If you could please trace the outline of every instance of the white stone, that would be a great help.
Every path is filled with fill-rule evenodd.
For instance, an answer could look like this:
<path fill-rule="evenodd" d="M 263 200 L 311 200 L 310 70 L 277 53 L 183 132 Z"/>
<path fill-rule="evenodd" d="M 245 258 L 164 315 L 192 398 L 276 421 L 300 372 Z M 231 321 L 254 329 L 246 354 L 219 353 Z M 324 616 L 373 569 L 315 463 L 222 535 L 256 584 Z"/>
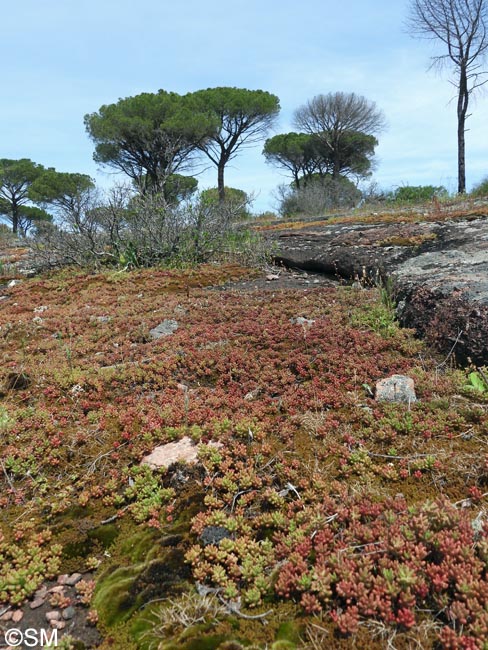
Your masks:
<path fill-rule="evenodd" d="M 382 401 L 402 403 L 412 403 L 418 401 L 415 393 L 414 382 L 410 377 L 402 375 L 391 375 L 393 376 L 381 380 L 377 382 L 375 395 L 377 401 Z"/>
<path fill-rule="evenodd" d="M 191 464 L 197 463 L 199 446 L 194 443 L 191 438 L 186 436 L 179 441 L 169 443 L 155 448 L 151 453 L 142 459 L 141 464 L 147 465 L 154 469 L 162 467 L 168 467 L 174 463 L 181 461 Z M 222 447 L 221 443 L 211 441 L 210 445 L 217 447 Z"/>

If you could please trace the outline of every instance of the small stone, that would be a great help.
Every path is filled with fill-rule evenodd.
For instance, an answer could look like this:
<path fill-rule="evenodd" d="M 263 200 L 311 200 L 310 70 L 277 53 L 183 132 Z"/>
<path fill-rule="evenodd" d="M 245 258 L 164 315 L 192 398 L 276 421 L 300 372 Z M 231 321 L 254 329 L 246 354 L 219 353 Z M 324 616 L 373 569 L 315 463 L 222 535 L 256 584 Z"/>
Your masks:
<path fill-rule="evenodd" d="M 266 275 L 266 280 L 269 281 L 273 281 L 278 280 L 280 276 L 276 274 L 270 274 Z"/>
<path fill-rule="evenodd" d="M 61 620 L 51 620 L 50 623 L 51 628 L 55 629 L 60 630 L 64 629 L 66 626 L 66 622 Z"/>
<path fill-rule="evenodd" d="M 14 611 L 13 611 L 11 619 L 13 623 L 18 623 L 22 620 L 24 615 L 22 611 L 20 610 L 16 610 Z"/>
<path fill-rule="evenodd" d="M 60 574 L 57 579 L 57 583 L 60 585 L 65 585 L 68 578 L 69 578 L 68 574 Z"/>
<path fill-rule="evenodd" d="M 12 611 L 8 611 L 6 612 L 0 616 L 0 621 L 8 621 L 12 619 L 13 613 Z"/>
<path fill-rule="evenodd" d="M 54 610 L 52 611 L 46 612 L 45 617 L 48 622 L 55 621 L 59 621 L 61 618 L 61 614 L 58 610 Z"/>
<path fill-rule="evenodd" d="M 48 592 L 48 590 L 46 586 L 44 585 L 38 589 L 35 593 L 34 596 L 34 600 L 41 598 L 45 598 Z"/>
<path fill-rule="evenodd" d="M 311 327 L 315 322 L 315 320 L 302 317 L 297 317 L 295 318 L 290 318 L 289 321 L 292 324 L 296 324 L 301 325 L 304 327 Z"/>
<path fill-rule="evenodd" d="M 205 527 L 200 535 L 201 540 L 205 546 L 210 544 L 218 546 L 222 540 L 227 538 L 231 538 L 231 534 L 228 529 L 222 526 L 216 526 L 210 525 Z"/>
<path fill-rule="evenodd" d="M 48 593 L 64 593 L 65 588 L 64 587 L 63 585 L 56 585 L 48 590 Z"/>
<path fill-rule="evenodd" d="M 173 319 L 166 319 L 163 321 L 154 328 L 150 330 L 149 334 L 154 341 L 162 337 L 168 336 L 174 333 L 178 329 L 179 325 L 177 321 Z"/>
<path fill-rule="evenodd" d="M 65 584 L 69 586 L 73 586 L 77 584 L 82 578 L 82 574 L 78 573 L 72 573 L 66 580 Z"/>
<path fill-rule="evenodd" d="M 141 464 L 146 465 L 154 469 L 161 467 L 168 467 L 174 463 L 182 461 L 191 464 L 197 463 L 198 457 L 198 447 L 191 438 L 185 436 L 179 441 L 170 443 L 157 447 L 147 456 L 142 459 Z M 208 446 L 213 446 L 217 448 L 223 446 L 218 442 L 210 442 Z"/>
<path fill-rule="evenodd" d="M 36 609 L 42 606 L 45 602 L 45 601 L 44 597 L 36 597 L 30 604 L 30 609 Z"/>
<path fill-rule="evenodd" d="M 256 399 L 260 395 L 261 391 L 259 387 L 249 392 L 244 396 L 244 401 L 252 401 Z"/>
<path fill-rule="evenodd" d="M 471 526 L 473 530 L 476 535 L 480 535 L 483 532 L 485 523 L 483 512 L 482 510 L 471 522 Z"/>
<path fill-rule="evenodd" d="M 383 401 L 401 403 L 412 403 L 417 401 L 414 386 L 414 381 L 410 377 L 401 375 L 392 375 L 391 377 L 383 379 L 377 382 L 375 396 L 377 401 Z"/>
<path fill-rule="evenodd" d="M 74 617 L 76 612 L 75 611 L 74 607 L 70 606 L 69 606 L 62 611 L 62 618 L 65 620 L 70 620 Z"/>

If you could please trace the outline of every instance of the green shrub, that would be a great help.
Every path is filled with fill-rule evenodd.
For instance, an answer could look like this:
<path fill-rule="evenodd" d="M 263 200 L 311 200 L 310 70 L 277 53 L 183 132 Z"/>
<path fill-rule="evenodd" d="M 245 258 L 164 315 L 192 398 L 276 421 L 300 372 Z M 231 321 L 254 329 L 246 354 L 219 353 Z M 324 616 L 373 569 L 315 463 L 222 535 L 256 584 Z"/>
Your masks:
<path fill-rule="evenodd" d="M 433 200 L 435 198 L 444 198 L 448 196 L 448 192 L 445 187 L 428 185 L 422 186 L 415 186 L 405 185 L 407 186 L 398 187 L 393 194 L 393 200 L 398 202 L 413 203 L 429 201 Z"/>
<path fill-rule="evenodd" d="M 477 198 L 485 197 L 488 196 L 488 177 L 483 178 L 478 184 L 473 187 L 470 193 L 470 196 Z"/>
<path fill-rule="evenodd" d="M 224 204 L 235 216 L 234 218 L 238 220 L 244 220 L 250 218 L 249 206 L 250 200 L 246 192 L 240 189 L 229 187 L 225 187 L 225 197 Z M 207 207 L 215 207 L 219 206 L 219 199 L 218 188 L 209 188 L 201 192 L 200 197 L 202 204 Z"/>

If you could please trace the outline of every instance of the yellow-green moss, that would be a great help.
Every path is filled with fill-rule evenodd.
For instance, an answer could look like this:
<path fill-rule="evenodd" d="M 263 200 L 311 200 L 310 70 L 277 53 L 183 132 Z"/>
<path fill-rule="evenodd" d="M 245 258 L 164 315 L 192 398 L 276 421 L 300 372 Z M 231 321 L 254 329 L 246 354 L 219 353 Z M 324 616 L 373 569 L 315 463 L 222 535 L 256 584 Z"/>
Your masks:
<path fill-rule="evenodd" d="M 426 234 L 408 235 L 400 236 L 402 235 L 390 236 L 378 242 L 378 246 L 383 247 L 391 246 L 404 247 L 412 247 L 419 246 L 426 242 L 435 240 L 438 236 L 434 233 L 424 233 Z"/>

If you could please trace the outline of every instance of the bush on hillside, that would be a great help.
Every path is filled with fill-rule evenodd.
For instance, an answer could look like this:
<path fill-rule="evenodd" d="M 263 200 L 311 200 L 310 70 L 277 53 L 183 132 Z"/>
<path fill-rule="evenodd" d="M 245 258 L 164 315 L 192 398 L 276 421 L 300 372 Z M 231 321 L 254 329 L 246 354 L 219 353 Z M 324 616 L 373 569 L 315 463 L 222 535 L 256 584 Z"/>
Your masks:
<path fill-rule="evenodd" d="M 297 188 L 294 183 L 291 187 L 283 186 L 278 187 L 279 199 L 279 211 L 282 216 L 287 217 L 300 215 L 307 216 L 323 216 L 333 209 L 338 208 L 350 208 L 357 204 L 361 197 L 361 192 L 349 179 L 342 177 L 335 179 L 330 175 L 323 177 L 315 176 L 312 180 Z"/>
<path fill-rule="evenodd" d="M 237 220 L 245 220 L 251 218 L 251 214 L 249 208 L 251 202 L 250 198 L 246 192 L 240 189 L 229 187 L 225 187 L 225 197 L 223 205 L 234 214 Z M 215 208 L 220 204 L 219 199 L 218 188 L 209 188 L 201 192 L 200 197 L 202 203 L 209 207 L 212 206 Z"/>
<path fill-rule="evenodd" d="M 235 224 L 240 219 L 242 204 L 227 202 L 220 204 L 205 200 L 199 194 L 175 206 L 168 204 L 164 197 L 158 194 L 135 195 L 129 186 L 114 187 L 105 197 L 94 191 L 90 192 L 73 208 L 63 212 L 61 222 L 57 224 L 47 224 L 38 230 L 34 239 L 37 263 L 40 268 L 53 268 L 69 265 L 97 268 L 104 266 L 117 266 L 125 268 L 147 267 L 162 264 L 174 265 L 200 263 L 229 254 L 250 253 L 249 248 L 255 246 L 261 250 L 255 236 Z"/>
<path fill-rule="evenodd" d="M 488 177 L 486 177 L 473 187 L 469 195 L 476 198 L 488 197 Z"/>
<path fill-rule="evenodd" d="M 434 186 L 430 185 L 420 186 L 415 186 L 405 185 L 407 186 L 398 187 L 393 193 L 392 199 L 397 202 L 406 203 L 418 203 L 430 201 L 434 199 L 446 198 L 448 196 L 448 192 L 446 188 L 442 186 Z"/>

